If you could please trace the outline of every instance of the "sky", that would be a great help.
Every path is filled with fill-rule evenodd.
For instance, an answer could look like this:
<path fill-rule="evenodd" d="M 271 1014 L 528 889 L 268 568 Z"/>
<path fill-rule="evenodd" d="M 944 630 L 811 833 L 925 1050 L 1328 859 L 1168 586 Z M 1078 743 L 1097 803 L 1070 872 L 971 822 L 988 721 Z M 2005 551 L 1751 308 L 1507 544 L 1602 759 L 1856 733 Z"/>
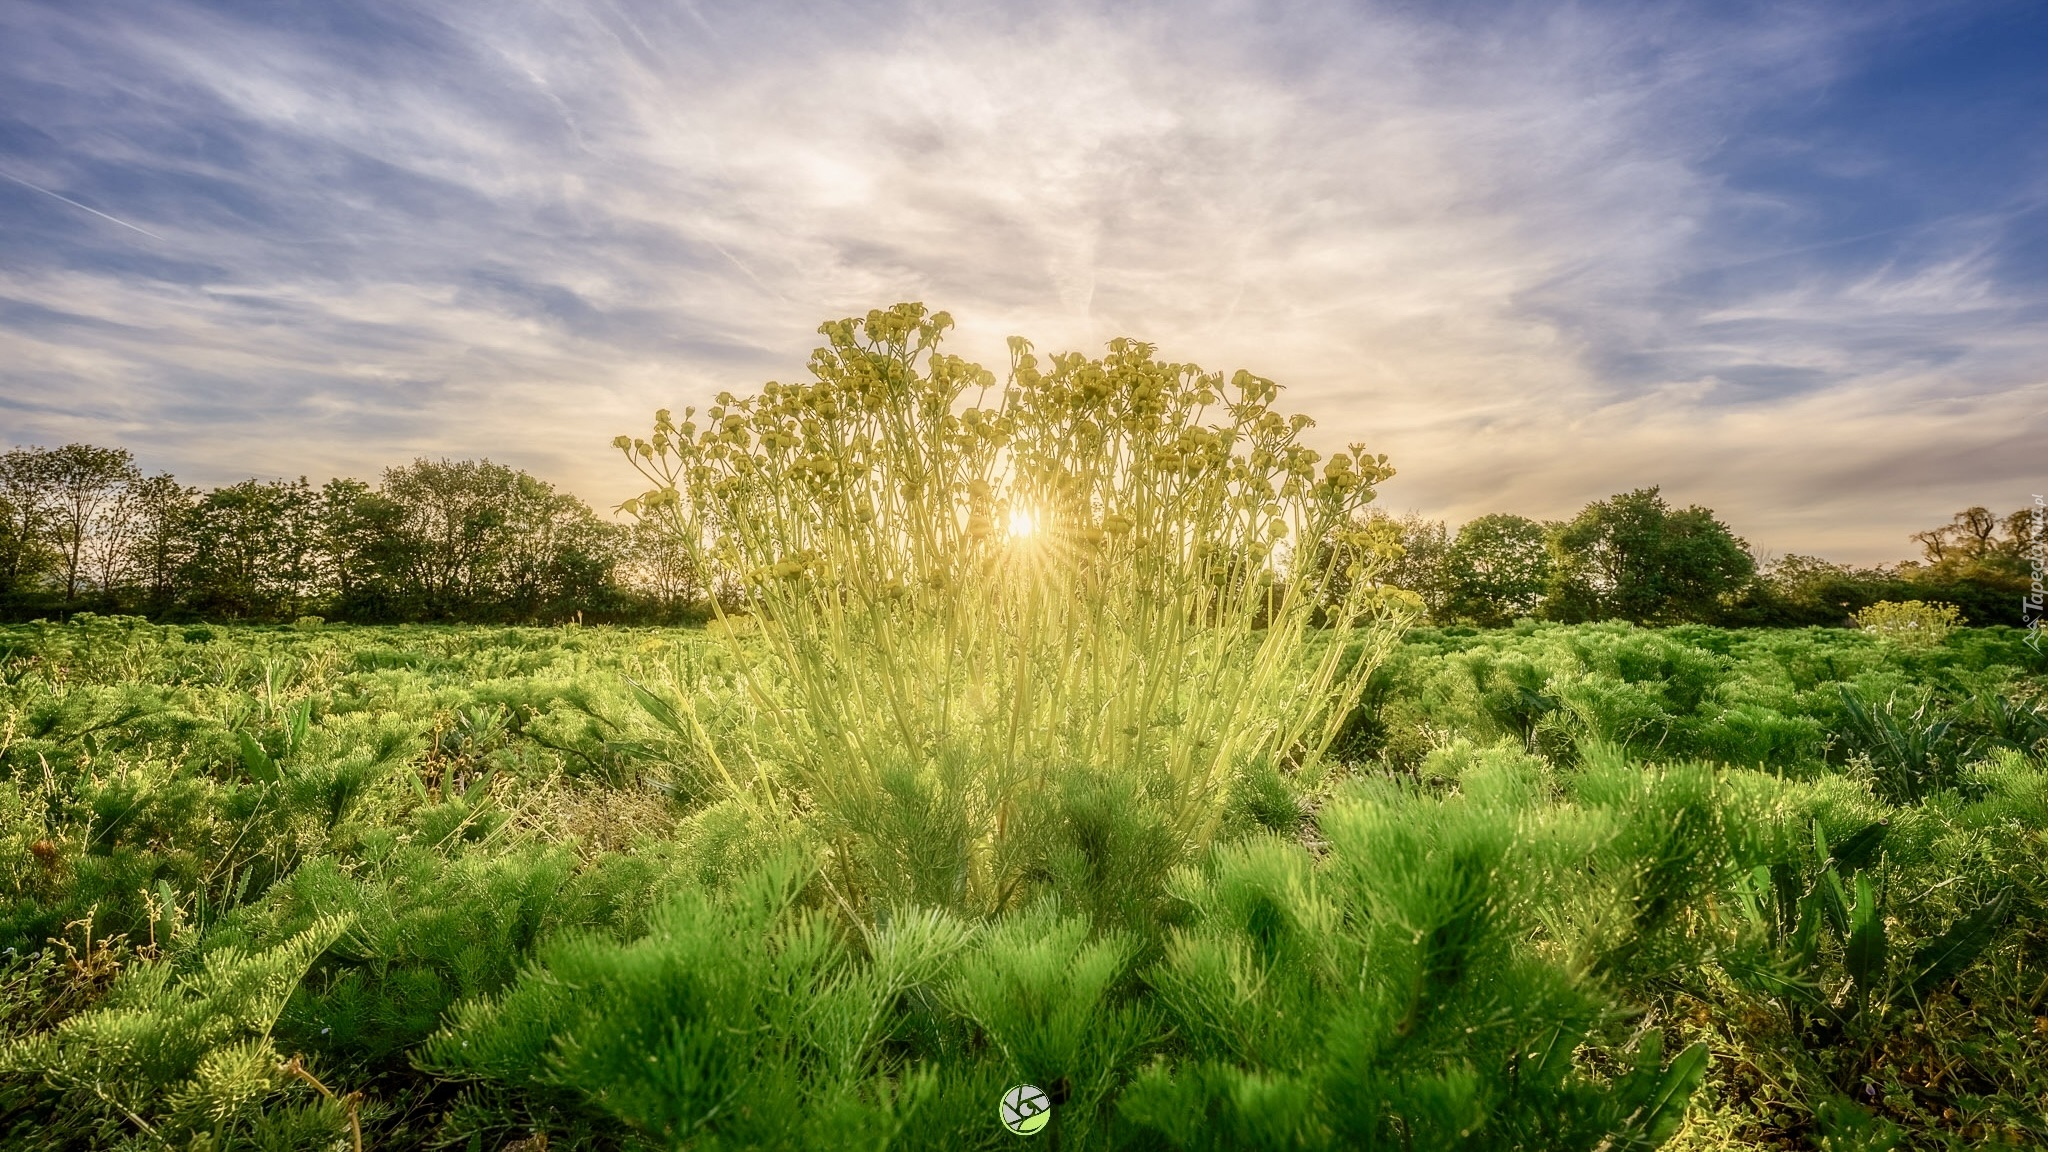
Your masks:
<path fill-rule="evenodd" d="M 0 7 L 0 444 L 114 443 L 193 484 L 300 475 L 366 477 L 418 457 L 485 457 L 528 469 L 606 508 L 639 488 L 610 438 L 646 430 L 653 412 L 801 376 L 820 322 L 911 299 L 955 315 L 954 351 L 1000 368 L 1006 336 L 1091 353 L 1119 334 L 1154 342 L 1166 358 L 1273 377 L 1325 449 L 1360 440 L 1397 467 L 1381 506 L 1459 522 L 1493 511 L 1565 518 L 1589 501 L 1654 484 L 1675 504 L 1709 506 L 1756 550 L 1870 563 L 1913 556 L 1907 536 L 1975 503 L 2010 512 L 2048 489 L 2048 5 L 2035 0 L 1718 3 L 983 3 L 720 3 L 713 0 L 235 0 L 11 0 Z"/>

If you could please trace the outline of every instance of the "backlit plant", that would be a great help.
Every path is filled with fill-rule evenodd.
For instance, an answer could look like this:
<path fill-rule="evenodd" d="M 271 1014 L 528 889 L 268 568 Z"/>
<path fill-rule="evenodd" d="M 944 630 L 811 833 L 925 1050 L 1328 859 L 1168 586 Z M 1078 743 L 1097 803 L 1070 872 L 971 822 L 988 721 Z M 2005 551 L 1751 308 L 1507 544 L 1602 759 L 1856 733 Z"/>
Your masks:
<path fill-rule="evenodd" d="M 793 774 L 725 783 L 763 809 L 803 812 L 836 846 L 844 879 L 857 868 L 880 895 L 985 909 L 1002 905 L 1033 866 L 1035 812 L 1076 773 L 1117 778 L 1177 844 L 1199 845 L 1214 833 L 1233 777 L 1249 765 L 1314 765 L 1414 602 L 1370 578 L 1396 545 L 1351 523 L 1392 469 L 1358 445 L 1324 458 L 1299 440 L 1312 421 L 1276 411 L 1277 385 L 1242 371 L 1231 377 L 1155 358 L 1152 345 L 1117 339 L 1099 360 L 1069 353 L 1041 361 L 1022 338 L 1011 340 L 1008 381 L 938 348 L 951 317 L 906 304 L 826 325 L 806 383 L 767 383 L 756 396 L 721 394 L 706 412 L 658 413 L 651 437 L 614 441 L 654 486 L 624 509 L 664 526 L 705 570 L 736 574 L 744 603 L 789 679 L 751 678 L 768 743 L 761 756 Z M 1296 544 L 1345 534 L 1353 572 L 1290 562 Z M 1334 575 L 1347 591 L 1325 609 Z"/>
<path fill-rule="evenodd" d="M 1960 623 L 1960 610 L 1952 604 L 1932 604 L 1917 600 L 1898 602 L 1883 600 L 1864 608 L 1854 615 L 1858 628 L 1883 640 L 1911 648 L 1938 648 L 1947 636 Z"/>

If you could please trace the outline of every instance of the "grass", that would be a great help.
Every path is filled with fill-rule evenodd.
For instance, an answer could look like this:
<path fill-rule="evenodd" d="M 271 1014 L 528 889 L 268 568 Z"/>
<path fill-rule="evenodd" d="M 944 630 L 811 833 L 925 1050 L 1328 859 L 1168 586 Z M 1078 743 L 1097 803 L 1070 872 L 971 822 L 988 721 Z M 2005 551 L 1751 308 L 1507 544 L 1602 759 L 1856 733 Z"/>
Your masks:
<path fill-rule="evenodd" d="M 86 618 L 0 630 L 0 1140 L 12 1148 L 341 1147 L 548 1147 L 1009 1147 L 994 1105 L 1010 1083 L 1037 1082 L 1057 1101 L 1046 1139 L 1065 1147 L 2029 1147 L 2048 1140 L 2048 779 L 2038 715 L 2048 669 L 2013 630 L 1956 630 L 1936 646 L 1898 646 L 1867 634 L 1574 626 L 1417 630 L 1388 652 L 1322 760 L 1233 759 L 1203 836 L 1131 777 L 1065 771 L 1011 801 L 1002 892 L 959 883 L 948 795 L 909 772 L 876 784 L 889 805 L 824 812 L 770 717 L 780 665 L 697 630 L 434 628 L 182 628 Z"/>
<path fill-rule="evenodd" d="M 965 1148 L 1008 1146 L 994 1108 L 1010 1086 L 1036 1084 L 1053 1107 L 1040 1139 L 1066 1149 L 1607 1149 L 2025 1144 L 2045 1137 L 2042 896 L 2047 801 L 2040 659 L 2011 630 L 1752 633 L 1597 626 L 1409 633 L 1416 597 L 1378 582 L 1400 545 L 1361 516 L 1390 467 L 1357 444 L 1324 460 L 1268 380 L 1161 361 L 1140 342 L 1045 361 L 1014 340 L 1008 381 L 938 350 L 950 318 L 910 303 L 826 326 L 806 384 L 766 386 L 615 442 L 654 487 L 625 506 L 717 581 L 712 630 L 168 629 L 93 617 L 4 633 L 0 860 L 9 870 L 0 927 L 0 1126 L 22 1147 Z"/>

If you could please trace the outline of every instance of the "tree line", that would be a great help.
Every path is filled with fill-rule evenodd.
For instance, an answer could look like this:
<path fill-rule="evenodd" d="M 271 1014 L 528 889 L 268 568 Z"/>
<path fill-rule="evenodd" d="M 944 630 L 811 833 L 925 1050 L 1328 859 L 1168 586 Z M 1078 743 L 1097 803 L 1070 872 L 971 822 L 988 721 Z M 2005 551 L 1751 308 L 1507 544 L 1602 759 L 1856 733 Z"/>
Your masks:
<path fill-rule="evenodd" d="M 305 479 L 249 480 L 205 490 L 183 484 L 170 474 L 144 475 L 125 449 L 72 444 L 56 448 L 19 447 L 0 455 L 0 614 L 17 619 L 80 611 L 136 613 L 167 619 L 288 620 L 310 615 L 364 622 L 440 621 L 545 622 L 585 618 L 595 621 L 681 622 L 700 615 L 705 590 L 693 571 L 647 529 L 607 522 L 580 500 L 525 472 L 485 460 L 423 460 L 386 470 L 377 485 L 341 477 L 316 487 Z"/>
<path fill-rule="evenodd" d="M 2043 545 L 2042 522 L 2029 507 L 2001 517 L 1979 506 L 1955 514 L 1950 523 L 1911 535 L 1920 558 L 1860 569 L 1800 553 L 1762 559 L 1707 508 L 1670 506 L 1656 486 L 1593 501 L 1569 520 L 1545 522 L 1503 512 L 1482 516 L 1451 532 L 1443 521 L 1375 513 L 1371 519 L 1399 537 L 1405 551 L 1384 579 L 1421 595 L 1432 623 L 1502 626 L 1524 617 L 1574 623 L 1617 618 L 1645 624 L 1703 623 L 1730 626 L 1790 627 L 1845 624 L 1859 610 L 1885 600 L 1954 604 L 1967 624 L 2026 626 L 2023 604 L 2031 586 L 2031 562 Z"/>
<path fill-rule="evenodd" d="M 136 613 L 164 619 L 277 621 L 308 615 L 362 622 L 432 621 L 682 623 L 705 618 L 710 591 L 725 582 L 700 572 L 652 524 L 625 525 L 600 518 L 586 503 L 523 471 L 484 460 L 422 460 L 386 470 L 379 481 L 248 480 L 202 491 L 166 473 L 144 475 L 128 450 L 71 443 L 58 448 L 18 447 L 0 455 L 0 617 L 20 619 L 82 611 Z M 1800 553 L 1763 561 L 1708 508 L 1670 506 L 1653 486 L 1593 502 L 1569 520 L 1544 522 L 1504 512 L 1481 516 L 1452 531 L 1444 521 L 1374 512 L 1371 524 L 1399 537 L 1404 552 L 1383 579 L 1420 595 L 1432 623 L 1494 627 L 1527 617 L 1572 622 L 1619 618 L 1649 625 L 1694 622 L 1736 626 L 1834 625 L 1881 599 L 1954 604 L 1968 623 L 2020 625 L 2043 527 L 2030 508 L 2001 517 L 1975 506 L 1912 538 L 1922 556 L 1898 564 L 1856 569 Z M 1342 547 L 1329 546 L 1314 554 L 1348 568 Z"/>

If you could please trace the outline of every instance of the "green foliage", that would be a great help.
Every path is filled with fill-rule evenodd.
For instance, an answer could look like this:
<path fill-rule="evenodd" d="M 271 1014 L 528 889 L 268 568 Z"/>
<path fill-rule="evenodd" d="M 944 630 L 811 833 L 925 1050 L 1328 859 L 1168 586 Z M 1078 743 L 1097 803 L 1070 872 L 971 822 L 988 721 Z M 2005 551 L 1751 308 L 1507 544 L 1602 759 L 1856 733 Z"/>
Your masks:
<path fill-rule="evenodd" d="M 932 999 L 970 936 L 966 927 L 942 915 L 905 912 L 868 931 L 857 961 L 829 918 L 797 901 L 810 876 L 808 867 L 788 856 L 744 877 L 718 897 L 685 891 L 654 914 L 644 937 L 622 946 L 601 937 L 576 934 L 546 947 L 528 976 L 500 999 L 472 1002 L 457 1011 L 452 1026 L 422 1049 L 422 1065 L 447 1074 L 569 1088 L 634 1127 L 671 1143 L 724 1147 L 798 1146 L 887 1141 L 937 1094 L 932 1072 L 912 1069 L 897 1080 L 874 1078 L 900 1020 L 896 1008 L 905 997 Z"/>
<path fill-rule="evenodd" d="M 1717 956 L 1718 965 L 1736 984 L 1775 1005 L 1784 1014 L 1785 1032 L 1811 1052 L 1832 1056 L 1835 1065 L 1814 1106 L 1815 1120 L 1836 1144 L 1890 1148 L 1905 1135 L 1899 1127 L 1855 1102 L 1849 1094 L 1877 1073 L 1875 1055 L 1903 1031 L 1899 1023 L 1955 981 L 1995 941 L 2012 914 L 2013 889 L 2002 889 L 1909 951 L 1892 940 L 1897 877 L 1884 852 L 1890 823 L 1880 818 L 1851 833 L 1831 847 L 1819 821 L 1811 826 L 1811 848 L 1757 867 L 1733 886 L 1740 915 L 1737 937 Z"/>
<path fill-rule="evenodd" d="M 17 1129 L 13 1138 L 48 1145 L 58 1140 L 92 1146 L 176 1141 L 216 1147 L 227 1141 L 282 1147 L 261 1137 L 289 1131 L 333 1137 L 345 1128 L 330 1102 L 293 1101 L 271 1031 L 289 996 L 315 958 L 341 936 L 347 922 L 328 917 L 271 949 L 250 953 L 231 946 L 208 951 L 184 974 L 160 964 L 131 969 L 114 982 L 98 1006 L 0 1048 L 0 1074 L 31 1078 L 47 1095 L 41 1106 L 68 1116 L 67 1131 L 38 1136 Z"/>
<path fill-rule="evenodd" d="M 1218 854 L 1212 877 L 1185 876 L 1181 892 L 1197 911 L 1147 981 L 1165 1007 L 1185 1055 L 1177 1070 L 1155 1063 L 1126 1091 L 1125 1118 L 1181 1148 L 1471 1147 L 1531 1148 L 1654 1147 L 1671 1136 L 1706 1065 L 1706 1048 L 1696 1044 L 1665 1069 L 1656 1032 L 1641 1036 L 1629 1072 L 1608 1085 L 1587 1080 L 1568 1054 L 1606 1019 L 1602 997 L 1570 969 L 1528 947 L 1531 930 L 1568 900 L 1571 887 L 1557 885 L 1575 830 L 1543 820 L 1526 841 L 1510 834 L 1506 812 L 1540 813 L 1540 798 L 1527 792 L 1440 801 L 1398 788 L 1356 790 L 1325 813 L 1330 855 L 1318 865 L 1296 846 L 1260 840 Z"/>
<path fill-rule="evenodd" d="M 1468 620 L 1486 626 L 1505 626 L 1517 618 L 1536 615 L 1548 587 L 1554 565 L 1544 527 L 1533 520 L 1508 514 L 1489 514 L 1465 523 L 1458 531 L 1445 562 L 1446 601 L 1442 615 L 1448 620 Z"/>
<path fill-rule="evenodd" d="M 950 318 L 909 304 L 826 326 L 810 374 L 617 442 L 650 480 L 631 537 L 531 476 L 485 462 L 419 462 L 368 483 L 255 482 L 194 494 L 103 449 L 18 450 L 0 461 L 0 575 L 70 609 L 137 602 L 292 625 L 171 628 L 117 615 L 0 629 L 0 1134 L 15 1147 L 987 1148 L 1013 1146 L 995 1119 L 1001 1092 L 1029 1080 L 1052 1101 L 1045 1139 L 1063 1148 L 1512 1149 L 1969 1146 L 2047 1142 L 2042 910 L 2048 903 L 2047 661 L 2013 629 L 1956 629 L 1940 609 L 1903 645 L 1868 631 L 1732 632 L 1696 622 L 1768 610 L 1795 568 L 1832 594 L 1843 573 L 1790 564 L 1759 581 L 1727 528 L 1648 489 L 1600 502 L 1562 526 L 1489 516 L 1450 540 L 1441 523 L 1367 513 L 1385 458 L 1310 450 L 1271 381 L 1164 362 L 1144 343 L 1041 359 L 1015 340 L 1007 381 L 940 350 Z M 569 624 L 557 630 L 330 627 L 321 616 L 561 618 L 611 604 L 620 566 L 715 615 L 709 635 Z M 2019 529 L 1973 509 L 1888 580 L 1964 580 L 2011 569 Z M 1402 631 L 1414 612 L 1512 627 Z"/>
<path fill-rule="evenodd" d="M 1920 648 L 1937 648 L 1958 623 L 1960 612 L 1954 605 L 1931 605 L 1918 600 L 1909 600 L 1902 603 L 1887 600 L 1875 603 L 1855 613 L 1856 626 L 1891 643 Z"/>
<path fill-rule="evenodd" d="M 1852 746 L 1870 758 L 1879 794 L 1895 802 L 1915 801 L 1935 790 L 1956 785 L 1961 767 L 1974 750 L 1974 745 L 1952 719 L 1935 714 L 1933 696 L 1922 697 L 1909 715 L 1896 693 L 1879 704 L 1868 700 L 1848 686 L 1840 686 L 1845 736 Z"/>
<path fill-rule="evenodd" d="M 0 456 L 0 611 L 142 610 L 159 616 L 275 620 L 316 626 L 323 613 L 350 620 L 563 618 L 634 611 L 648 618 L 681 619 L 706 592 L 695 570 L 653 557 L 651 540 L 598 519 L 586 504 L 525 473 L 486 461 L 426 461 L 387 470 L 380 486 L 340 478 L 316 489 L 307 480 L 250 480 L 202 492 L 182 487 L 170 476 L 142 477 L 126 451 L 76 444 L 57 449 L 17 449 Z"/>
<path fill-rule="evenodd" d="M 706 752 L 724 797 L 808 820 L 831 843 L 844 900 L 994 911 L 1043 869 L 1071 880 L 1090 834 L 1070 779 L 1108 772 L 1143 801 L 1158 834 L 1180 852 L 1197 851 L 1217 834 L 1237 775 L 1258 762 L 1314 763 L 1328 746 L 1398 627 L 1406 597 L 1376 586 L 1372 533 L 1345 531 L 1347 593 L 1331 603 L 1332 558 L 1287 559 L 1286 542 L 1314 543 L 1345 529 L 1392 470 L 1357 445 L 1324 459 L 1299 441 L 1310 420 L 1276 411 L 1278 385 L 1241 371 L 1230 377 L 1156 359 L 1152 346 L 1118 339 L 1102 359 L 1060 354 L 1042 365 L 1025 341 L 1014 339 L 1008 381 L 939 350 L 951 318 L 910 303 L 824 326 L 807 384 L 769 383 L 754 397 L 723 396 L 703 415 L 658 413 L 652 438 L 615 442 L 655 487 L 625 506 L 659 525 L 705 569 L 732 573 L 757 632 L 731 639 L 736 659 L 766 649 L 778 674 L 748 679 L 759 744 L 751 759 L 782 771 L 739 773 Z"/>
<path fill-rule="evenodd" d="M 1593 503 L 1552 536 L 1553 569 L 1545 611 L 1560 620 L 1620 619 L 1661 623 L 1713 619 L 1721 597 L 1735 592 L 1755 569 L 1743 544 L 1706 509 L 1696 506 L 1679 511 L 1666 506 L 1656 486 Z"/>
<path fill-rule="evenodd" d="M 315 492 L 303 477 L 296 481 L 246 481 L 210 491 L 201 497 L 189 516 L 185 564 L 177 579 L 189 590 L 187 606 L 199 614 L 213 617 L 290 619 L 299 614 L 315 592 Z"/>
<path fill-rule="evenodd" d="M 859 825 L 746 802 L 749 780 L 785 781 L 746 681 L 775 667 L 700 634 L 616 629 L 176 628 L 87 616 L 0 632 L 0 957 L 0 1027 L 11 1055 L 0 1085 L 10 1147 L 329 1147 L 359 1121 L 369 1147 L 500 1147 L 545 1132 L 551 1147 L 784 1146 L 1009 1147 L 993 1103 L 1027 1078 L 1057 1096 L 1051 1138 L 1073 1147 L 1613 1147 L 2037 1141 L 2043 1053 L 2035 1039 L 2048 775 L 2034 750 L 2042 667 L 2016 631 L 1959 630 L 1938 650 L 1905 650 L 1850 631 L 1747 632 L 1598 625 L 1419 631 L 1396 649 L 1362 696 L 1378 727 L 1366 764 L 1314 768 L 1249 757 L 1228 780 L 1210 846 L 1191 852 L 1142 772 L 1090 761 L 1015 799 L 1007 888 L 987 911 L 959 910 L 960 841 L 941 838 L 945 764 L 904 772 Z M 1936 770 L 1888 772 L 1885 749 L 1931 746 Z M 848 898 L 887 866 L 905 887 Z M 1856 729 L 1845 688 L 1871 717 Z"/>

